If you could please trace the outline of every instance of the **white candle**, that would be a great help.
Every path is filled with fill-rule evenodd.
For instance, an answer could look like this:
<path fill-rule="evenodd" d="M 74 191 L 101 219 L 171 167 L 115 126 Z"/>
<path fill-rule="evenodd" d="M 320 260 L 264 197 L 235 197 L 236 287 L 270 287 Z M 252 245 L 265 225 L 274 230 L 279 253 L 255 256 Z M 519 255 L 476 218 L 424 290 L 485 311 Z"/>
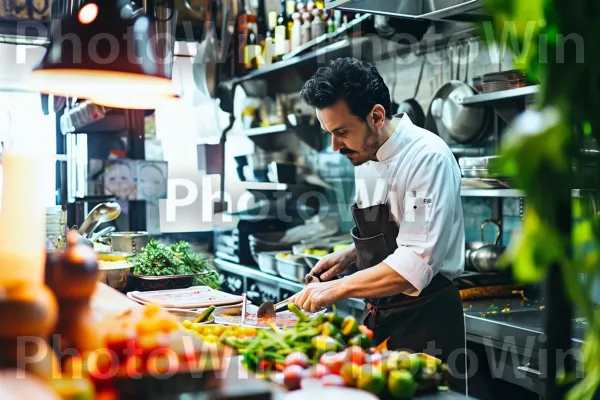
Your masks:
<path fill-rule="evenodd" d="M 11 285 L 20 281 L 43 283 L 46 248 L 45 240 L 46 234 L 45 208 L 43 192 L 44 184 L 44 169 L 48 167 L 43 156 L 35 151 L 18 151 L 7 148 L 2 155 L 3 173 L 2 198 L 0 213 L 0 287 Z M 30 147 L 35 148 L 36 143 L 30 143 Z"/>

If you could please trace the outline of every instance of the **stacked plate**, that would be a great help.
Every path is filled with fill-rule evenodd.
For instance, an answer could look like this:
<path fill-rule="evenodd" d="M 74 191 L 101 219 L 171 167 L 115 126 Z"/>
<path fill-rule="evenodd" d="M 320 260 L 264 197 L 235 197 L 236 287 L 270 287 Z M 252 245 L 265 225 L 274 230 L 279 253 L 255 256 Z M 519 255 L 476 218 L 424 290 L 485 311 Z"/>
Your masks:
<path fill-rule="evenodd" d="M 58 238 L 62 237 L 64 235 L 64 231 L 62 217 L 62 211 L 61 206 L 56 206 L 52 207 L 46 207 L 46 238 L 49 243 L 56 244 Z"/>
<path fill-rule="evenodd" d="M 490 73 L 473 78 L 473 84 L 476 90 L 481 93 L 486 93 L 518 88 L 528 86 L 535 84 L 523 72 L 516 70 L 510 70 L 494 73 Z"/>

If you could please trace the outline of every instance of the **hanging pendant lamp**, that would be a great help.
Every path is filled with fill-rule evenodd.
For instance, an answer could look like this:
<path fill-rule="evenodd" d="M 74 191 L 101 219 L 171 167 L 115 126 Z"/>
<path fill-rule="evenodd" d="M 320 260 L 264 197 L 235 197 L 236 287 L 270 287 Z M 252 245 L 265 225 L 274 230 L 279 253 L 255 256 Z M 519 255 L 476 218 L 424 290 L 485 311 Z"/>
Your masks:
<path fill-rule="evenodd" d="M 141 9 L 134 10 L 129 1 L 119 0 L 97 0 L 85 2 L 75 13 L 64 17 L 52 25 L 51 42 L 41 63 L 33 72 L 34 86 L 43 93 L 61 96 L 82 98 L 107 107 L 134 109 L 153 109 L 163 104 L 177 100 L 171 78 L 166 71 L 166 61 L 157 56 L 155 26 Z"/>

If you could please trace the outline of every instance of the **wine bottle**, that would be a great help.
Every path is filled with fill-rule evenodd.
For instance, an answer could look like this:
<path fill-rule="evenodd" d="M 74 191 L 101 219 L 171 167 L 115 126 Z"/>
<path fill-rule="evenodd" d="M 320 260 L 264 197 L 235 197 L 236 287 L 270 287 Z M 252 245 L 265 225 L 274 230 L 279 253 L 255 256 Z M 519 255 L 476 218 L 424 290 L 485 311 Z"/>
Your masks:
<path fill-rule="evenodd" d="M 245 49 L 248 43 L 248 21 L 245 2 L 244 0 L 238 0 L 238 14 L 236 17 L 235 36 L 233 40 L 234 46 L 234 63 L 235 61 L 234 69 L 235 75 L 240 76 L 246 73 L 246 64 L 244 58 Z"/>
<path fill-rule="evenodd" d="M 289 52 L 291 36 L 291 29 L 290 23 L 291 19 L 287 13 L 287 5 L 286 0 L 281 0 L 280 12 L 277 18 L 277 24 L 275 30 L 275 36 L 276 54 L 278 61 L 288 52 Z"/>
<path fill-rule="evenodd" d="M 268 29 L 266 33 L 265 43 L 264 50 L 264 56 L 266 64 L 270 64 L 277 61 L 277 45 L 278 39 L 276 35 L 276 31 L 278 15 L 276 12 L 269 12 L 268 17 Z"/>
<path fill-rule="evenodd" d="M 257 69 L 262 58 L 262 48 L 259 42 L 258 34 L 257 17 L 253 10 L 248 5 L 248 0 L 247 0 L 246 7 L 247 29 L 247 44 L 245 48 L 244 57 L 245 66 L 247 70 L 252 70 Z"/>
<path fill-rule="evenodd" d="M 266 35 L 268 30 L 268 24 L 265 7 L 265 1 L 258 1 L 257 18 L 257 31 L 259 43 L 264 46 L 264 40 L 266 39 Z"/>

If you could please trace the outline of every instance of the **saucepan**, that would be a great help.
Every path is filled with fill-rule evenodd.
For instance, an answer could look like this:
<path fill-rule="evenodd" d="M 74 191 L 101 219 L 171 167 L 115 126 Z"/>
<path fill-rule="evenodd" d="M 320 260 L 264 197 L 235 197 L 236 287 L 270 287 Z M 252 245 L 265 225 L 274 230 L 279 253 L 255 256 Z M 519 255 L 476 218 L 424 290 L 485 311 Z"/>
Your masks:
<path fill-rule="evenodd" d="M 502 229 L 501 224 L 493 219 L 485 219 L 481 225 L 481 242 L 466 242 L 466 264 L 468 269 L 470 267 L 479 272 L 501 272 L 497 265 L 500 257 L 505 250 L 504 246 L 499 245 L 499 242 L 502 235 Z M 493 243 L 486 242 L 484 236 L 484 231 L 485 227 L 488 223 L 492 223 L 498 227 L 498 232 Z"/>

